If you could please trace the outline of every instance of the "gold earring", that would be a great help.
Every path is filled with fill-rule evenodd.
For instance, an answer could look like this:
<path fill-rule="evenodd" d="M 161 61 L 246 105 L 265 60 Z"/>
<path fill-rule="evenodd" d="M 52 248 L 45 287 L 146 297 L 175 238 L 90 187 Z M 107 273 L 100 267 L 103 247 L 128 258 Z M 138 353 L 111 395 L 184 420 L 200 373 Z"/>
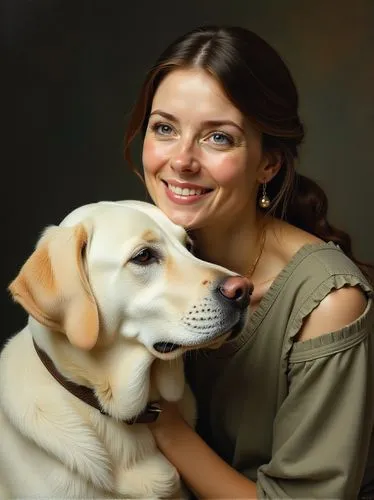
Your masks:
<path fill-rule="evenodd" d="M 259 205 L 260 207 L 265 209 L 269 207 L 271 202 L 270 201 L 269 197 L 267 196 L 266 189 L 266 182 L 264 182 L 262 186 L 262 195 L 259 201 Z"/>

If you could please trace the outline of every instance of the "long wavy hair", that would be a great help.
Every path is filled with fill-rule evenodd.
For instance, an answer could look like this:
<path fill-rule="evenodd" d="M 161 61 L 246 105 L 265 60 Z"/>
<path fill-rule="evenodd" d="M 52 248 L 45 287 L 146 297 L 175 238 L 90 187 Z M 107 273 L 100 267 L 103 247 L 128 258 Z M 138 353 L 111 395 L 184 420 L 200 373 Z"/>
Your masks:
<path fill-rule="evenodd" d="M 309 178 L 296 172 L 299 148 L 304 138 L 304 128 L 299 116 L 299 99 L 297 89 L 289 70 L 276 50 L 256 34 L 244 28 L 232 26 L 204 26 L 191 31 L 176 40 L 164 51 L 147 75 L 129 120 L 124 140 L 124 149 L 125 159 L 137 174 L 141 177 L 133 162 L 131 152 L 131 143 L 140 132 L 144 138 L 155 93 L 162 80 L 173 70 L 191 68 L 202 68 L 215 78 L 229 99 L 262 135 L 262 144 L 264 151 L 281 155 L 281 167 L 278 173 L 267 185 L 267 192 L 272 202 L 267 212 L 292 224 L 326 241 L 333 241 L 356 263 L 367 276 L 372 266 L 358 261 L 353 255 L 351 238 L 347 233 L 331 225 L 327 219 L 328 199 L 322 188 L 315 182 Z"/>

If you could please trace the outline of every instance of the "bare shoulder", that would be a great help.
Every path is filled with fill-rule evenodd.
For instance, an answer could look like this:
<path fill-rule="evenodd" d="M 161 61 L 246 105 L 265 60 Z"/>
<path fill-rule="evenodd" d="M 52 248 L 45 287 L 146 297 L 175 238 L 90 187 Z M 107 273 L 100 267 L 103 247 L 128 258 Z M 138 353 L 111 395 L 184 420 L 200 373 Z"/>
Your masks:
<path fill-rule="evenodd" d="M 287 264 L 296 253 L 304 246 L 310 244 L 318 244 L 323 243 L 323 240 L 317 237 L 282 220 L 276 219 L 274 218 L 269 225 L 269 229 L 267 237 L 272 248 L 274 254 L 276 254 L 282 263 L 283 266 Z"/>
<path fill-rule="evenodd" d="M 255 274 L 253 275 L 255 288 L 252 297 L 252 303 L 256 305 L 267 291 L 274 280 L 290 261 L 295 254 L 303 247 L 308 244 L 315 244 L 322 243 L 322 240 L 304 231 L 276 218 L 270 218 L 266 225 L 266 241 L 264 250 L 258 267 Z"/>
<path fill-rule="evenodd" d="M 367 299 L 363 291 L 358 287 L 348 286 L 330 292 L 320 303 L 305 320 L 297 341 L 303 341 L 331 332 L 339 330 L 355 321 L 364 313 L 367 303 Z"/>
<path fill-rule="evenodd" d="M 339 330 L 358 319 L 364 313 L 367 303 L 367 298 L 361 288 L 352 286 L 346 286 L 339 289 L 332 290 L 320 303 L 304 321 L 302 328 L 298 337 L 298 341 L 310 339 L 331 332 Z M 284 265 L 304 246 L 308 244 L 318 244 L 324 242 L 317 237 L 287 223 L 282 221 L 274 221 L 273 225 L 274 229 L 272 240 L 274 250 L 278 253 L 279 259 Z"/>

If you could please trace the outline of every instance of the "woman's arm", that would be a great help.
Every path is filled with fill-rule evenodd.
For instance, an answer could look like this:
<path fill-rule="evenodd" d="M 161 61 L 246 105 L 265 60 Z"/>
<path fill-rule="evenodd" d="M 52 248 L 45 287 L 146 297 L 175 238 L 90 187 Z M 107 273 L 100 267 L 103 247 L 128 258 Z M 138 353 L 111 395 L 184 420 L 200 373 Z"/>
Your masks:
<path fill-rule="evenodd" d="M 256 485 L 227 464 L 218 456 L 182 418 L 174 404 L 163 403 L 164 410 L 156 423 L 151 425 L 151 429 L 160 450 L 177 469 L 188 487 L 200 498 L 229 499 L 256 499 Z"/>

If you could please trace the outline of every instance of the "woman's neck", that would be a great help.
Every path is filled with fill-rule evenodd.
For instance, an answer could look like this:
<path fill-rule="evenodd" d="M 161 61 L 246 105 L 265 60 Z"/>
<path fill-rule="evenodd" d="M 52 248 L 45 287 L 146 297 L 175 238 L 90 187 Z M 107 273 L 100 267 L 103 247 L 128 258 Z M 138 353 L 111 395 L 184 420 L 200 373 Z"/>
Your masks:
<path fill-rule="evenodd" d="M 244 221 L 235 221 L 225 227 L 220 226 L 210 227 L 195 230 L 192 234 L 197 249 L 198 257 L 222 266 L 243 275 L 248 275 L 254 263 L 258 258 L 265 228 L 265 222 L 264 217 L 260 214 L 255 214 L 251 220 L 248 216 Z"/>

